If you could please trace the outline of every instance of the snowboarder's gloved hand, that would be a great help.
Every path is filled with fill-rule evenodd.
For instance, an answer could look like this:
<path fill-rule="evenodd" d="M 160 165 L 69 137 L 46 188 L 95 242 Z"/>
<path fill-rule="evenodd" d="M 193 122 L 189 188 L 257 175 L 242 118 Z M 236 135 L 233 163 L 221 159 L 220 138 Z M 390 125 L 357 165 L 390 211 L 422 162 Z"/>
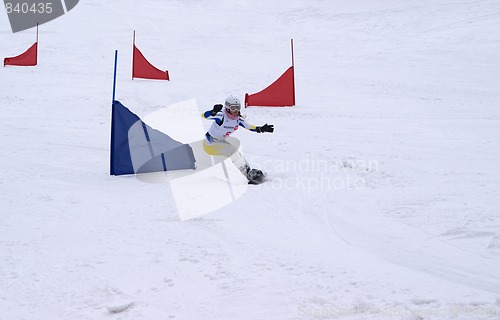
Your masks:
<path fill-rule="evenodd" d="M 256 130 L 259 133 L 267 132 L 271 133 L 274 132 L 274 125 L 268 125 L 266 122 L 266 124 L 260 127 L 257 127 Z"/>
<path fill-rule="evenodd" d="M 211 113 L 210 111 L 211 116 L 215 116 L 218 112 L 222 110 L 223 107 L 222 104 L 216 104 L 211 111 Z"/>

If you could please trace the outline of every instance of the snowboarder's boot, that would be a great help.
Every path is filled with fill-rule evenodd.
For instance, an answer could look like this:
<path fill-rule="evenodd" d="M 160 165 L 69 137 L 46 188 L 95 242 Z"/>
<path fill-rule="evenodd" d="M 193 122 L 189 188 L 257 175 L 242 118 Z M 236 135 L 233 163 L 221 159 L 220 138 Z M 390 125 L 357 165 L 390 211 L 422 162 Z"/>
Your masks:
<path fill-rule="evenodd" d="M 249 169 L 247 173 L 247 177 L 249 181 L 248 183 L 251 184 L 259 184 L 265 181 L 265 175 L 261 170 L 257 169 Z"/>

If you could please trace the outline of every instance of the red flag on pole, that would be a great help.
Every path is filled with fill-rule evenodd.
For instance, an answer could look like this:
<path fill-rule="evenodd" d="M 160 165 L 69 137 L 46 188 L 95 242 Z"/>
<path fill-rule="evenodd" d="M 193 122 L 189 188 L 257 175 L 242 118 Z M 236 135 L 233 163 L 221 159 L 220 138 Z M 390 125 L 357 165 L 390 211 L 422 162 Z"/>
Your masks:
<path fill-rule="evenodd" d="M 36 41 L 32 46 L 23 53 L 17 56 L 4 58 L 4 68 L 6 65 L 17 66 L 36 66 L 37 64 L 38 39 L 38 25 L 37 23 Z"/>
<path fill-rule="evenodd" d="M 293 38 L 291 42 L 292 64 L 276 81 L 261 91 L 250 95 L 246 92 L 245 96 L 245 107 L 250 106 L 295 106 L 295 94 L 294 71 Z"/>
<path fill-rule="evenodd" d="M 159 80 L 170 80 L 169 77 L 168 71 L 162 71 L 155 67 L 150 63 L 148 61 L 137 47 L 134 44 L 133 65 L 133 71 L 132 78 L 154 79 Z"/>
<path fill-rule="evenodd" d="M 15 66 L 36 66 L 37 64 L 37 52 L 38 44 L 36 41 L 29 49 L 23 53 L 17 56 L 13 57 L 9 57 L 4 59 L 4 66 L 8 65 Z"/>
<path fill-rule="evenodd" d="M 169 77 L 168 70 L 164 71 L 160 70 L 152 65 L 144 56 L 139 49 L 135 46 L 135 32 L 134 30 L 133 53 L 133 57 L 132 66 L 133 64 L 132 73 L 132 79 L 137 78 L 149 79 L 160 80 L 170 80 Z"/>
<path fill-rule="evenodd" d="M 285 71 L 276 81 L 263 90 L 257 93 L 249 95 L 248 92 L 245 96 L 245 106 L 291 106 L 295 105 L 294 78 L 294 67 L 292 66 Z"/>

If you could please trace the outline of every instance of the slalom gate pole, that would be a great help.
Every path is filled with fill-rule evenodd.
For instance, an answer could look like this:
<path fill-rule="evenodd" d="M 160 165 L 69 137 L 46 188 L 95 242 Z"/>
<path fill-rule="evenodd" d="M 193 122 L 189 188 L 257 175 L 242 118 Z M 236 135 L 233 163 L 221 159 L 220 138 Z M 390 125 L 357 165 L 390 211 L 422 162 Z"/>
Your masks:
<path fill-rule="evenodd" d="M 119 50 L 115 50 L 115 54 L 114 71 L 113 89 L 112 100 L 113 103 L 115 101 L 116 85 L 117 66 L 118 51 Z"/>
<path fill-rule="evenodd" d="M 133 36 L 133 49 L 132 47 L 133 51 L 132 64 L 132 81 L 134 78 L 134 73 L 135 57 L 135 44 L 136 36 L 136 32 L 134 29 Z"/>
<path fill-rule="evenodd" d="M 295 76 L 294 59 L 294 43 L 292 38 L 291 40 L 291 54 L 292 60 L 293 78 L 293 105 L 295 105 L 296 104 L 295 99 Z"/>
<path fill-rule="evenodd" d="M 36 64 L 38 64 L 38 58 L 39 42 L 38 44 L 39 40 L 39 24 L 37 21 L 36 37 Z"/>

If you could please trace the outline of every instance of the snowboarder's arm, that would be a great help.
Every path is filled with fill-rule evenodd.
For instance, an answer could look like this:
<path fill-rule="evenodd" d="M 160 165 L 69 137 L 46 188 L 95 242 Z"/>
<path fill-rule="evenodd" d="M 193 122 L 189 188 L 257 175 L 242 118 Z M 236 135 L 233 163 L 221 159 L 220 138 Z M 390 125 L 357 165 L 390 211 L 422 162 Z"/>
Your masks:
<path fill-rule="evenodd" d="M 240 118 L 239 121 L 239 126 L 240 126 L 248 130 L 253 132 L 257 132 L 256 129 L 257 127 L 254 125 L 249 123 L 242 118 Z"/>
<path fill-rule="evenodd" d="M 216 105 L 214 105 L 213 109 L 207 111 L 202 114 L 202 117 L 207 119 L 216 121 L 217 124 L 220 125 L 222 124 L 222 113 L 220 112 L 222 109 L 222 105 L 218 104 Z"/>
<path fill-rule="evenodd" d="M 250 131 L 259 133 L 268 132 L 272 133 L 274 130 L 274 125 L 270 125 L 266 124 L 262 126 L 256 126 L 252 124 L 250 124 L 244 120 L 242 119 L 240 119 L 239 125 L 246 129 Z"/>

